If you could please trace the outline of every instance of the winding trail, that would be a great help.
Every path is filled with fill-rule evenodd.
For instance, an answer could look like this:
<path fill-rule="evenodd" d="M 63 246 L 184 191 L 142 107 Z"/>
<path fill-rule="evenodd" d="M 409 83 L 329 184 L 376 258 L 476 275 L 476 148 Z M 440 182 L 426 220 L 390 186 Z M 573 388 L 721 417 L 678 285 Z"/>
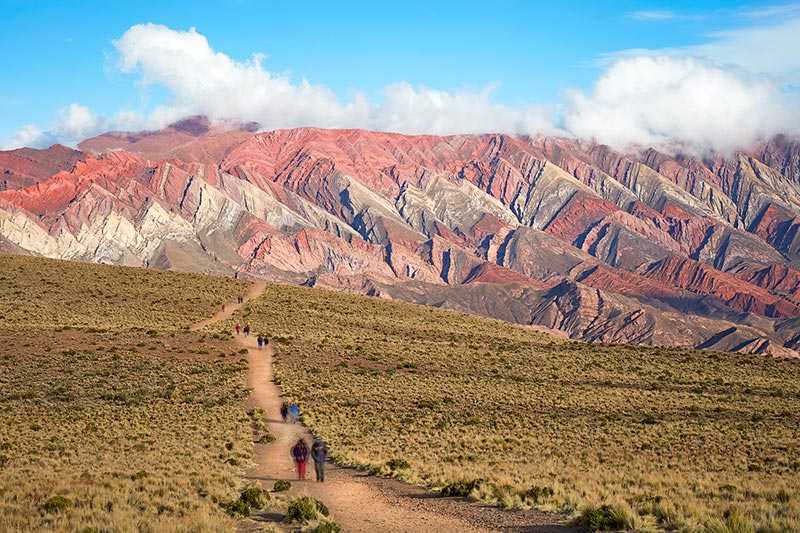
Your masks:
<path fill-rule="evenodd" d="M 369 476 L 359 471 L 327 463 L 324 483 L 316 483 L 313 464 L 310 460 L 306 481 L 298 481 L 294 464 L 289 451 L 298 438 L 304 438 L 309 446 L 313 438 L 308 429 L 301 424 L 282 423 L 279 407 L 283 400 L 280 390 L 274 381 L 272 358 L 274 354 L 271 344 L 260 349 L 254 336 L 236 335 L 236 343 L 249 349 L 247 357 L 249 368 L 246 385 L 253 390 L 249 407 L 260 407 L 266 410 L 265 423 L 277 440 L 269 444 L 254 443 L 253 465 L 246 471 L 245 478 L 258 482 L 265 489 L 271 489 L 275 480 L 289 480 L 292 485 L 290 496 L 308 493 L 324 502 L 329 508 L 332 519 L 346 532 L 375 532 L 400 533 L 408 532 L 445 533 L 457 532 L 480 533 L 491 531 L 526 532 L 565 532 L 583 531 L 558 523 L 558 517 L 535 511 L 506 511 L 457 498 L 439 498 L 422 488 L 405 484 L 396 480 Z M 195 330 L 231 317 L 242 305 L 237 303 L 226 303 L 224 311 L 189 328 Z M 279 522 L 283 515 L 268 512 L 253 516 L 254 525 Z M 265 283 L 253 283 L 244 300 L 260 297 L 265 288 Z M 240 530 L 251 531 L 247 525 L 241 525 Z"/>

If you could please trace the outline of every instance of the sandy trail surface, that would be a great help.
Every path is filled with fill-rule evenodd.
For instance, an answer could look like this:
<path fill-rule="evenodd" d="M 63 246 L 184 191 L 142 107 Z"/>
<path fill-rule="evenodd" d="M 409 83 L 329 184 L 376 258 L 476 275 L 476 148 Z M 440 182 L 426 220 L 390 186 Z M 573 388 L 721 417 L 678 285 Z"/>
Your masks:
<path fill-rule="evenodd" d="M 422 488 L 405 484 L 396 480 L 369 476 L 359 471 L 326 463 L 325 482 L 316 482 L 313 461 L 309 460 L 306 481 L 299 481 L 290 449 L 299 438 L 303 438 L 309 446 L 313 440 L 311 433 L 302 424 L 284 423 L 280 415 L 280 406 L 283 401 L 280 389 L 275 383 L 272 362 L 273 344 L 258 349 L 256 337 L 261 332 L 253 331 L 250 336 L 236 335 L 236 342 L 249 349 L 247 385 L 252 389 L 251 407 L 262 407 L 266 412 L 265 423 L 277 440 L 269 444 L 254 443 L 254 463 L 247 471 L 244 477 L 259 483 L 263 489 L 271 489 L 276 480 L 288 480 L 292 485 L 288 495 L 310 494 L 329 506 L 331 519 L 341 526 L 343 532 L 428 532 L 432 533 L 504 531 L 515 532 L 570 532 L 583 530 L 565 526 L 556 516 L 535 511 L 506 511 L 457 498 L 440 498 Z M 283 515 L 266 512 L 252 516 L 251 527 L 242 523 L 241 531 L 255 531 L 259 526 L 282 521 Z M 230 317 L 242 306 L 237 303 L 229 303 L 216 315 L 189 328 L 198 329 Z M 254 283 L 245 297 L 245 301 L 259 296 L 265 288 L 264 283 Z"/>

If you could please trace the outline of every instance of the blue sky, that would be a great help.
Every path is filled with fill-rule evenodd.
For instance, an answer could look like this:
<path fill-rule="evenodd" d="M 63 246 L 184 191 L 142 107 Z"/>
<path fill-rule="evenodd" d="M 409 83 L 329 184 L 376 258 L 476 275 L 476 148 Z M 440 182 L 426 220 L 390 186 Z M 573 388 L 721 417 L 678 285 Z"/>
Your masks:
<path fill-rule="evenodd" d="M 362 127 L 417 133 L 469 133 L 504 130 L 513 133 L 565 133 L 617 143 L 658 143 L 682 136 L 701 143 L 719 137 L 719 116 L 765 109 L 765 117 L 745 123 L 754 138 L 793 128 L 786 110 L 794 106 L 800 61 L 800 3 L 751 2 L 737 6 L 728 2 L 529 2 L 510 0 L 443 2 L 274 2 L 250 0 L 139 2 L 0 0 L 0 68 L 5 78 L 0 90 L 0 147 L 8 149 L 23 143 L 40 146 L 56 141 L 71 144 L 104 130 L 158 127 L 184 113 L 202 112 L 217 119 L 257 120 L 267 129 L 298 126 Z M 703 115 L 709 98 L 690 87 L 701 84 L 727 107 L 709 110 L 706 129 L 673 117 L 682 110 L 669 108 L 690 99 L 686 113 Z M 648 91 L 635 106 L 630 87 Z M 654 78 L 674 89 L 670 94 L 650 83 Z M 725 149 L 749 139 L 727 138 Z M 185 56 L 171 54 L 171 48 L 184 46 Z M 621 121 L 610 131 L 607 122 L 618 115 Z M 660 109 L 641 109 L 655 102 Z"/>

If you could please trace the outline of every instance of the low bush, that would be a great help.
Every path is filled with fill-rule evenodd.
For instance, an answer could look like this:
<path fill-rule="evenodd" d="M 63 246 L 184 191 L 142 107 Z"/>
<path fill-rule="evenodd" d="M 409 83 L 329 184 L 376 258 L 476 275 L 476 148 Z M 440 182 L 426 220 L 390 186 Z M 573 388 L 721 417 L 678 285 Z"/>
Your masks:
<path fill-rule="evenodd" d="M 289 523 L 299 522 L 302 523 L 317 519 L 320 515 L 325 516 L 329 516 L 329 511 L 327 507 L 324 503 L 309 495 L 306 495 L 292 500 L 289 504 L 285 521 Z"/>
<path fill-rule="evenodd" d="M 616 509 L 610 505 L 603 505 L 598 508 L 587 508 L 580 517 L 579 522 L 583 524 L 591 531 L 617 530 L 623 528 L 625 524 L 622 514 Z"/>
<path fill-rule="evenodd" d="M 43 504 L 42 509 L 47 513 L 56 513 L 65 511 L 73 506 L 73 501 L 65 496 L 59 495 L 55 495 L 50 498 Z"/>
<path fill-rule="evenodd" d="M 276 438 L 275 437 L 271 432 L 267 431 L 259 438 L 258 443 L 263 444 L 268 444 L 274 442 L 275 442 Z"/>
<path fill-rule="evenodd" d="M 459 496 L 460 497 L 468 497 L 472 491 L 478 488 L 486 481 L 482 479 L 473 479 L 471 480 L 458 480 L 445 486 L 441 489 L 440 496 L 445 497 Z"/>
<path fill-rule="evenodd" d="M 326 521 L 318 524 L 315 528 L 311 530 L 311 533 L 341 533 L 341 527 L 334 522 Z"/>
<path fill-rule="evenodd" d="M 251 507 L 259 508 L 263 507 L 270 498 L 269 493 L 255 486 L 251 486 L 246 488 L 241 494 L 240 499 L 241 500 Z"/>
<path fill-rule="evenodd" d="M 239 516 L 244 517 L 249 517 L 251 513 L 250 507 L 244 500 L 240 498 L 230 502 L 225 505 L 225 512 L 229 515 L 233 517 Z"/>
<path fill-rule="evenodd" d="M 546 487 L 533 486 L 524 493 L 523 498 L 527 502 L 535 504 L 539 504 L 543 503 L 552 497 L 554 493 L 552 488 Z"/>
<path fill-rule="evenodd" d="M 394 458 L 389 460 L 386 464 L 388 468 L 394 471 L 409 468 L 410 464 L 406 460 L 399 458 Z"/>
<path fill-rule="evenodd" d="M 291 484 L 289 481 L 281 480 L 277 480 L 274 484 L 272 489 L 276 492 L 280 492 L 287 491 L 291 488 Z"/>

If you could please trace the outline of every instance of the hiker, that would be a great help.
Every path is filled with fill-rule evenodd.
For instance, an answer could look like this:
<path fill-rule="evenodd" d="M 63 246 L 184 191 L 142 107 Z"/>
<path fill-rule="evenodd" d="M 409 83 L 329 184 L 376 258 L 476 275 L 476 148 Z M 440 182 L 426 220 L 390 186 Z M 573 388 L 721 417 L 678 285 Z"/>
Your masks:
<path fill-rule="evenodd" d="M 269 341 L 267 337 L 265 335 L 263 338 L 264 346 L 267 346 L 269 343 Z"/>
<path fill-rule="evenodd" d="M 241 304 L 243 303 L 244 299 L 242 296 L 239 296 L 238 299 L 238 303 Z"/>
<path fill-rule="evenodd" d="M 241 328 L 240 324 L 236 323 L 235 325 L 235 329 L 237 336 L 240 332 Z"/>
<path fill-rule="evenodd" d="M 222 304 L 221 309 L 223 313 L 225 310 L 225 304 Z"/>
<path fill-rule="evenodd" d="M 257 344 L 259 349 L 262 348 L 263 344 L 263 337 L 259 335 L 257 338 Z"/>
<path fill-rule="evenodd" d="M 289 411 L 291 418 L 292 423 L 297 423 L 299 420 L 299 409 L 297 405 L 292 403 L 289 407 Z"/>
<path fill-rule="evenodd" d="M 248 337 L 250 330 L 250 329 L 249 325 L 245 325 L 243 329 L 243 333 L 244 337 Z"/>
<path fill-rule="evenodd" d="M 326 445 L 319 439 L 315 439 L 311 450 L 311 454 L 314 461 L 317 482 L 324 482 L 324 465 L 328 457 L 329 451 Z"/>
<path fill-rule="evenodd" d="M 307 446 L 301 437 L 291 449 L 291 454 L 295 461 L 297 466 L 298 476 L 299 480 L 305 480 L 306 471 L 306 467 L 309 451 Z"/>
<path fill-rule="evenodd" d="M 283 402 L 280 407 L 280 412 L 283 422 L 286 423 L 288 418 L 289 412 L 289 407 L 287 403 Z"/>

